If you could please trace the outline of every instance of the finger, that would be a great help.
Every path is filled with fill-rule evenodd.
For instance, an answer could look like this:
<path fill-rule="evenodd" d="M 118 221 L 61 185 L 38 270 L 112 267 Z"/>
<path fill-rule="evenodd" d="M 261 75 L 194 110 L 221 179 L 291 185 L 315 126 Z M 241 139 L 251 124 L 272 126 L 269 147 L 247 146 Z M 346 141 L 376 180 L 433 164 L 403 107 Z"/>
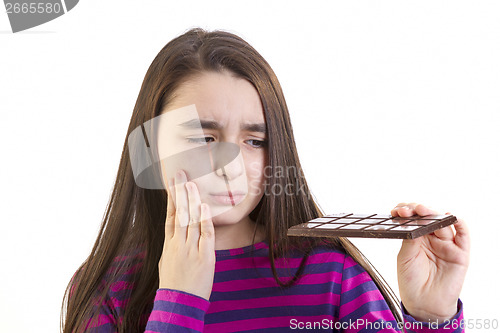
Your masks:
<path fill-rule="evenodd" d="M 449 227 L 442 228 L 434 231 L 433 234 L 438 238 L 441 240 L 446 241 L 452 241 L 454 238 L 454 234 L 453 230 L 451 226 L 447 226 Z"/>
<path fill-rule="evenodd" d="M 417 204 L 415 208 L 415 212 L 420 216 L 437 215 L 443 215 L 438 212 L 428 207 L 421 204 Z"/>
<path fill-rule="evenodd" d="M 399 257 L 398 264 L 400 260 L 403 264 L 410 260 L 414 258 L 419 254 L 420 250 L 420 245 L 423 239 L 419 238 L 415 238 L 417 239 L 404 239 L 402 242 L 400 250 L 398 254 L 398 259 Z"/>
<path fill-rule="evenodd" d="M 409 217 L 414 215 L 415 213 L 415 209 L 416 203 L 400 203 L 391 211 L 391 215 L 395 217 Z"/>
<path fill-rule="evenodd" d="M 188 193 L 189 211 L 189 221 L 187 233 L 187 242 L 196 246 L 198 246 L 198 241 L 200 236 L 201 202 L 199 192 L 197 187 L 195 183 L 191 182 L 186 182 L 186 188 Z"/>
<path fill-rule="evenodd" d="M 396 205 L 396 207 L 391 210 L 391 215 L 395 217 L 399 216 L 398 210 L 402 207 L 407 205 L 407 203 L 400 203 Z"/>
<path fill-rule="evenodd" d="M 212 255 L 215 250 L 215 232 L 211 216 L 209 205 L 204 202 L 201 206 L 201 224 L 199 242 L 199 248 L 202 253 L 206 255 Z"/>
<path fill-rule="evenodd" d="M 164 160 L 160 160 L 161 174 L 163 187 L 166 191 L 169 188 L 168 177 L 166 170 L 166 168 L 164 164 Z"/>
<path fill-rule="evenodd" d="M 466 224 L 462 219 L 458 218 L 457 217 L 457 221 L 454 225 L 455 231 L 456 229 L 455 243 L 461 248 L 466 251 L 470 251 L 470 242 L 471 242 L 469 230 Z"/>
<path fill-rule="evenodd" d="M 188 199 L 187 192 L 184 185 L 186 181 L 186 177 L 185 173 L 181 170 L 179 170 L 176 175 L 175 195 L 176 199 L 176 210 L 175 227 L 174 236 L 180 238 L 178 239 L 186 241 L 186 230 L 188 223 L 189 218 L 188 203 Z"/>
<path fill-rule="evenodd" d="M 165 187 L 167 198 L 167 207 L 165 225 L 165 238 L 170 238 L 174 235 L 175 221 L 175 207 L 174 203 L 173 194 L 169 191 L 167 174 L 166 173 L 166 169 L 163 164 L 163 160 L 160 161 L 162 176 L 162 180 Z"/>
<path fill-rule="evenodd" d="M 165 238 L 172 238 L 174 234 L 175 228 L 175 221 L 176 211 L 172 196 L 167 193 L 167 209 L 165 227 Z"/>

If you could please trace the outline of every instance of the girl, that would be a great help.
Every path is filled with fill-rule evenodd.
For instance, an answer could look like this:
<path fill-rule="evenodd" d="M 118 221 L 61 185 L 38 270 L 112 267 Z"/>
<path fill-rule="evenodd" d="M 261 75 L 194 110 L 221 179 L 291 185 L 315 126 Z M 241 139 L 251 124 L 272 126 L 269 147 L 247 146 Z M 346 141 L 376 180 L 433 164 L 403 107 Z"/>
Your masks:
<path fill-rule="evenodd" d="M 460 219 L 455 225 L 414 240 L 404 240 L 398 258 L 398 277 L 402 304 L 359 250 L 346 239 L 289 238 L 285 235 L 289 227 L 324 215 L 312 199 L 305 180 L 302 175 L 287 107 L 279 82 L 267 62 L 244 40 L 228 32 L 193 29 L 168 43 L 157 55 L 147 72 L 132 115 L 116 181 L 98 237 L 90 255 L 75 273 L 66 290 L 61 319 L 63 332 L 184 332 L 283 331 L 309 329 L 351 332 L 364 331 L 400 331 L 403 325 L 407 331 L 461 331 L 462 307 L 459 296 L 469 261 L 469 236 L 465 223 Z M 423 205 L 400 203 L 390 212 L 394 217 L 437 214 Z M 142 159 L 136 144 L 141 133 L 151 161 L 160 162 L 140 167 Z M 227 148 L 216 151 L 216 144 L 227 143 Z M 206 172 L 207 156 L 211 158 Z"/>

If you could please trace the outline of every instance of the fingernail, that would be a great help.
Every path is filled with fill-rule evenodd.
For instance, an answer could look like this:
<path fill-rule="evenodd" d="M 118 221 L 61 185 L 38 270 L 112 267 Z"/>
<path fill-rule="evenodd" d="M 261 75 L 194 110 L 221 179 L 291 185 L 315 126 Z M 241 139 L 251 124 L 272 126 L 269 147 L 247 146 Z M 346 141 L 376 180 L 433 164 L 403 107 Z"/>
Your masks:
<path fill-rule="evenodd" d="M 176 179 L 177 181 L 181 181 L 183 176 L 183 174 L 182 170 L 178 170 L 180 171 L 177 171 L 176 175 Z"/>
<path fill-rule="evenodd" d="M 191 191 L 193 188 L 191 183 L 189 182 L 188 181 L 185 185 L 187 190 L 189 191 L 187 192 L 191 192 Z"/>

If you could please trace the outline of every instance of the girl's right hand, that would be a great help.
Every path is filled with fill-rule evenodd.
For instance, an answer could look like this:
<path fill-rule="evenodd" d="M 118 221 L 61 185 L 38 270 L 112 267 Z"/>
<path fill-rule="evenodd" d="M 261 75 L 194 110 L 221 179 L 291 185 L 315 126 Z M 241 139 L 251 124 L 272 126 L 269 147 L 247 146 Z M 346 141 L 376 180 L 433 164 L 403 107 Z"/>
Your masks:
<path fill-rule="evenodd" d="M 215 241 L 214 228 L 211 218 L 209 206 L 201 203 L 199 192 L 195 183 L 187 181 L 184 171 L 179 171 L 176 176 L 175 185 L 176 208 L 170 194 L 168 195 L 167 210 L 165 228 L 165 237 L 162 254 L 159 263 L 159 288 L 165 288 L 178 290 L 193 294 L 209 300 L 212 289 L 215 266 Z"/>

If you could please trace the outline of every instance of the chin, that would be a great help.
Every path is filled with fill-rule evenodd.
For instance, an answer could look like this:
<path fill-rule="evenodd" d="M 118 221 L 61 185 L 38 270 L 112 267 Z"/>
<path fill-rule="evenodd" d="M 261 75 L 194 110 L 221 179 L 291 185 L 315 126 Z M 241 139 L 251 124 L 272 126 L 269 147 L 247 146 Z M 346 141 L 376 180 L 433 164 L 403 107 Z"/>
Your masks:
<path fill-rule="evenodd" d="M 227 211 L 217 215 L 211 219 L 213 220 L 214 226 L 226 225 L 235 224 L 239 222 L 244 218 L 248 216 L 239 211 L 236 209 L 231 209 Z"/>

